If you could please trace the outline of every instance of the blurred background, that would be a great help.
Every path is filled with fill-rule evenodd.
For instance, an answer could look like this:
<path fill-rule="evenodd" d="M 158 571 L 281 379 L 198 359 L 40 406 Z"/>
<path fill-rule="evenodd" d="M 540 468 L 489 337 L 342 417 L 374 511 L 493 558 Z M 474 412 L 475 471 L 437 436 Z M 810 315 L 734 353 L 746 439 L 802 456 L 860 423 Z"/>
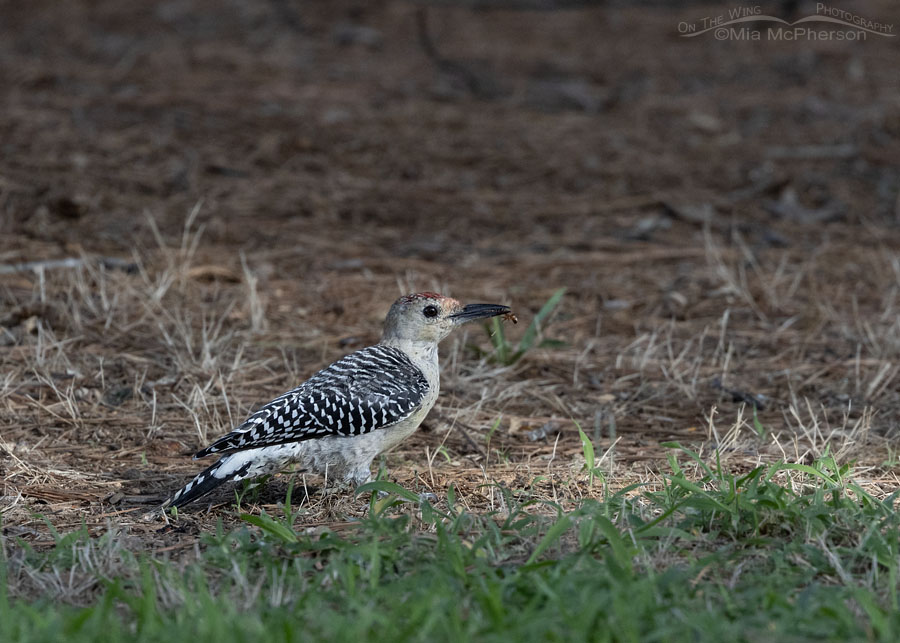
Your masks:
<path fill-rule="evenodd" d="M 82 248 L 94 252 L 116 252 L 148 240 L 145 216 L 152 215 L 165 235 L 179 235 L 188 212 L 200 201 L 206 244 L 254 252 L 292 252 L 289 260 L 271 259 L 278 274 L 299 277 L 311 267 L 348 257 L 392 262 L 396 271 L 413 259 L 460 269 L 486 254 L 498 261 L 614 249 L 649 240 L 691 243 L 704 216 L 679 210 L 676 201 L 712 208 L 717 222 L 742 227 L 748 243 L 790 245 L 813 240 L 793 224 L 810 225 L 814 233 L 833 223 L 894 223 L 897 217 L 898 39 L 869 35 L 865 42 L 718 41 L 713 33 L 685 39 L 678 26 L 726 13 L 732 6 L 705 2 L 658 3 L 639 9 L 626 2 L 599 3 L 474 0 L 470 2 L 337 2 L 172 0 L 163 2 L 3 2 L 2 7 L 2 230 L 6 253 L 14 243 L 33 243 L 24 259 Z M 900 17 L 892 1 L 841 5 L 883 23 Z M 762 5 L 763 12 L 795 19 L 814 13 L 815 2 Z M 553 11 L 515 10 L 533 6 L 559 7 Z M 762 32 L 771 25 L 751 23 L 749 31 Z"/>
<path fill-rule="evenodd" d="M 563 287 L 566 292 L 542 325 L 543 348 L 535 344 L 517 361 L 495 358 L 496 340 L 477 327 L 448 345 L 447 385 L 431 428 L 457 419 L 477 435 L 417 435 L 409 449 L 446 445 L 453 458 L 491 459 L 483 437 L 501 414 L 492 443 L 511 464 L 556 453 L 553 440 L 578 453 L 577 419 L 605 449 L 618 441 L 619 463 L 649 462 L 664 439 L 723 442 L 729 427 L 748 432 L 747 453 L 778 452 L 768 435 L 805 436 L 814 452 L 825 429 L 888 445 L 897 423 L 900 332 L 895 300 L 900 272 L 900 38 L 870 33 L 856 39 L 772 38 L 773 22 L 739 23 L 722 37 L 715 30 L 685 38 L 682 30 L 751 5 L 513 0 L 342 2 L 169 0 L 158 2 L 0 2 L 0 340 L 5 373 L 3 434 L 36 466 L 64 456 L 37 446 L 51 436 L 72 453 L 103 443 L 121 451 L 103 464 L 133 497 L 176 486 L 193 470 L 187 454 L 247 411 L 339 355 L 377 340 L 384 313 L 399 293 L 429 289 L 467 300 L 510 303 L 523 323 L 505 329 L 514 348 L 541 307 Z M 843 2 L 840 7 L 877 23 L 900 26 L 896 2 Z M 10 469 L 5 480 L 36 499 L 63 480 Z M 816 14 L 816 2 L 771 2 L 752 6 L 790 22 Z M 107 497 L 98 478 L 80 484 L 89 498 Z M 46 262 L 74 260 L 75 268 Z"/>

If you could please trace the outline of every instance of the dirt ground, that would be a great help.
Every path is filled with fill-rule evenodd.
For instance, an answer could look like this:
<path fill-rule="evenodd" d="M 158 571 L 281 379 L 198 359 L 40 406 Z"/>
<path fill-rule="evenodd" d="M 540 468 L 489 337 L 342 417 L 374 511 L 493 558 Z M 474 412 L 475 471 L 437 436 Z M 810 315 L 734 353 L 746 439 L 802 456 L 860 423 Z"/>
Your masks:
<path fill-rule="evenodd" d="M 378 340 L 382 316 L 398 294 L 428 289 L 463 299 L 510 304 L 521 322 L 506 329 L 514 341 L 557 288 L 568 290 L 542 335 L 565 344 L 533 349 L 511 367 L 480 358 L 489 336 L 476 325 L 444 343 L 442 395 L 422 430 L 385 458 L 389 479 L 443 496 L 452 482 L 473 510 L 502 509 L 495 482 L 567 504 L 600 491 L 587 481 L 576 420 L 593 439 L 611 487 L 658 479 L 667 441 L 676 440 L 742 468 L 783 458 L 805 462 L 835 451 L 874 494 L 896 491 L 900 355 L 900 38 L 871 35 L 864 41 L 745 41 L 679 36 L 678 25 L 725 13 L 732 5 L 683 2 L 637 9 L 624 2 L 552 11 L 471 8 L 397 0 L 380 3 L 171 0 L 164 2 L 5 2 L 0 3 L 0 470 L 3 534 L 41 545 L 51 540 L 41 514 L 59 529 L 122 527 L 153 549 L 179 548 L 221 519 L 233 524 L 232 490 L 187 509 L 171 525 L 139 519 L 202 467 L 190 454 L 243 419 L 255 405 L 278 395 L 340 355 Z M 365 511 L 366 499 L 314 491 L 323 481 L 296 477 L 309 488 L 309 525 L 339 525 Z M 900 28 L 894 2 L 844 3 L 842 8 Z M 815 13 L 815 3 L 773 3 L 761 8 L 791 21 Z M 270 507 L 283 498 L 288 476 L 280 476 L 249 501 Z"/>

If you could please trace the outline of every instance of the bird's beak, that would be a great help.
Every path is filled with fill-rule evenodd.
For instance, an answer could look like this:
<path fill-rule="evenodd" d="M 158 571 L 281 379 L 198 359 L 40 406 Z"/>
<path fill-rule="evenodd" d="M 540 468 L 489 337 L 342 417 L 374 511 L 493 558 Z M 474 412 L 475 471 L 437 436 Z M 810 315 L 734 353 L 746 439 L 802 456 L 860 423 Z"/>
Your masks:
<path fill-rule="evenodd" d="M 493 304 L 468 304 L 463 307 L 461 311 L 454 313 L 449 316 L 456 324 L 460 324 L 471 321 L 484 318 L 488 318 L 506 314 L 512 312 L 508 306 Z"/>

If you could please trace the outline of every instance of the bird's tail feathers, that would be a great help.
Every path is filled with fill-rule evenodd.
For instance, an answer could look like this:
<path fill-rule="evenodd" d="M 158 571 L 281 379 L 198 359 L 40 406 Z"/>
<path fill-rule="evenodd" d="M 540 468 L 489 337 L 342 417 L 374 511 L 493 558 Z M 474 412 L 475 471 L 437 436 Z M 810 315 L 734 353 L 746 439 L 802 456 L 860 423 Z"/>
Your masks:
<path fill-rule="evenodd" d="M 223 457 L 215 463 L 194 477 L 191 481 L 178 491 L 164 507 L 181 507 L 206 495 L 222 484 L 233 479 L 242 479 L 250 463 L 241 465 L 237 462 L 232 462 L 238 454 L 231 454 Z"/>

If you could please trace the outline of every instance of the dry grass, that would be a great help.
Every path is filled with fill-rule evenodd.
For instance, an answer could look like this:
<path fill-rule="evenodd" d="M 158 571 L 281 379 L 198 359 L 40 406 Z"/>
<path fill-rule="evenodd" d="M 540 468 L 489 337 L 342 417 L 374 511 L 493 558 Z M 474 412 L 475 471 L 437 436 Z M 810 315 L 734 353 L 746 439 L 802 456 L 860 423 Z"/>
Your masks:
<path fill-rule="evenodd" d="M 502 367 L 474 355 L 469 345 L 489 346 L 483 329 L 472 327 L 443 346 L 443 393 L 424 430 L 385 459 L 391 478 L 414 490 L 442 495 L 452 483 L 468 511 L 502 511 L 496 484 L 529 490 L 568 508 L 603 491 L 588 481 L 574 421 L 588 429 L 611 490 L 637 482 L 654 484 L 664 453 L 658 442 L 676 439 L 739 469 L 773 461 L 810 462 L 827 454 L 856 463 L 857 480 L 876 498 L 892 492 L 897 481 L 892 461 L 890 409 L 896 400 L 891 340 L 894 267 L 887 254 L 867 260 L 885 284 L 870 313 L 858 303 L 841 317 L 830 296 L 808 283 L 833 267 L 832 250 L 793 266 L 790 254 L 757 258 L 752 271 L 739 274 L 744 250 L 728 249 L 706 234 L 708 276 L 692 287 L 708 289 L 697 305 L 713 310 L 694 319 L 662 318 L 637 324 L 629 341 L 613 342 L 602 326 L 631 312 L 631 307 L 592 316 L 582 297 L 568 297 L 546 329 L 546 336 L 569 339 L 565 348 L 535 349 L 514 366 Z M 270 311 L 289 304 L 310 319 L 328 319 L 329 311 L 287 282 L 272 280 L 260 289 L 252 255 L 223 264 L 202 257 L 202 232 L 193 228 L 191 215 L 177 247 L 158 237 L 158 248 L 134 253 L 134 271 L 107 270 L 87 254 L 79 267 L 17 274 L 6 296 L 19 321 L 6 327 L 16 341 L 4 350 L 3 415 L 3 518 L 6 531 L 40 543 L 47 540 L 44 523 L 30 512 L 45 514 L 61 530 L 86 521 L 89 528 L 105 531 L 109 519 L 133 529 L 141 512 L 161 501 L 197 468 L 187 455 L 246 416 L 255 404 L 270 398 L 339 354 L 375 339 L 375 325 L 391 297 L 358 303 L 337 327 L 285 324 L 285 318 Z M 300 475 L 301 503 L 311 525 L 339 523 L 366 510 L 366 504 L 345 493 L 322 493 L 328 481 Z M 204 529 L 223 514 L 198 506 L 180 520 L 191 532 Z M 270 504 L 280 500 L 287 482 L 275 479 L 255 502 Z M 395 291 L 436 286 L 410 272 Z M 544 292 L 513 304 L 520 311 L 537 309 Z M 157 548 L 172 545 L 171 536 L 154 534 Z M 836 361 L 810 357 L 841 353 L 852 357 Z"/>
<path fill-rule="evenodd" d="M 230 495 L 181 515 L 176 528 L 142 524 L 137 518 L 198 470 L 188 455 L 269 400 L 344 353 L 377 341 L 386 307 L 401 293 L 429 288 L 469 300 L 510 302 L 523 324 L 508 330 L 515 342 L 532 316 L 559 286 L 569 290 L 544 332 L 564 347 L 535 349 L 507 368 L 478 357 L 490 344 L 482 328 L 471 327 L 444 343 L 442 396 L 422 430 L 384 460 L 392 480 L 442 496 L 451 483 L 471 511 L 502 510 L 495 483 L 525 489 L 568 507 L 603 491 L 585 475 L 577 421 L 593 440 L 610 488 L 658 481 L 664 441 L 676 440 L 742 468 L 783 459 L 804 462 L 828 452 L 855 464 L 859 482 L 877 498 L 896 489 L 900 348 L 896 147 L 896 83 L 879 44 L 838 51 L 809 43 L 812 62 L 795 70 L 814 102 L 801 100 L 783 68 L 802 54 L 789 43 L 723 57 L 709 70 L 712 39 L 659 57 L 677 19 L 662 10 L 614 10 L 626 28 L 596 42 L 613 9 L 549 13 L 439 11 L 449 21 L 437 37 L 446 56 L 491 59 L 487 72 L 510 86 L 498 97 L 473 96 L 436 70 L 409 36 L 414 7 L 392 2 L 361 17 L 390 36 L 373 72 L 367 51 L 337 44 L 330 35 L 344 8 L 310 8 L 302 38 L 255 6 L 252 16 L 223 16 L 184 68 L 182 36 L 158 23 L 181 18 L 146 14 L 147 34 L 103 2 L 104 28 L 138 44 L 121 60 L 76 6 L 11 13 L 6 42 L 19 42 L 16 26 L 39 18 L 79 42 L 99 42 L 97 51 L 61 54 L 52 42 L 0 49 L 8 79 L 11 160 L 0 161 L 0 265 L 0 350 L 0 471 L 4 533 L 42 544 L 50 540 L 39 511 L 61 531 L 84 523 L 97 534 L 113 523 L 151 548 L 177 547 L 226 517 Z M 321 492 L 324 480 L 300 477 L 309 524 L 340 524 L 367 510 L 363 499 Z M 548 74 L 576 77 L 610 96 L 595 112 L 533 103 Z M 856 142 L 855 157 L 786 158 L 772 150 L 829 140 L 835 131 Z M 829 82 L 857 64 L 865 73 L 851 94 Z M 268 506 L 282 499 L 287 481 L 279 476 L 253 501 Z M 816 219 L 840 205 L 841 216 Z M 773 92 L 773 77 L 791 88 Z M 60 84 L 43 91 L 50 73 Z M 633 70 L 617 65 L 623 51 Z M 523 51 L 521 32 L 534 37 Z"/>

